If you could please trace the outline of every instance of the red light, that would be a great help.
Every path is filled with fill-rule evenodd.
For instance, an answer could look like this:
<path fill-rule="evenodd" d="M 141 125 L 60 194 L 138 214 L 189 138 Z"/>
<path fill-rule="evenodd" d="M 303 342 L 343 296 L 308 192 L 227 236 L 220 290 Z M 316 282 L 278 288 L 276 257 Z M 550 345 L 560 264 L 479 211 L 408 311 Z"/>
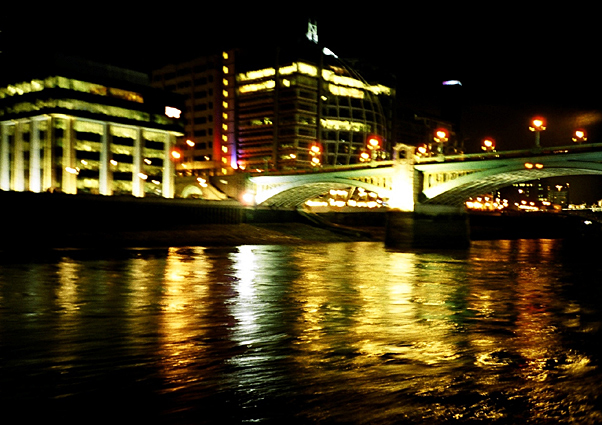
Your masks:
<path fill-rule="evenodd" d="M 368 137 L 367 142 L 367 146 L 368 148 L 373 150 L 377 150 L 381 148 L 381 140 L 380 136 L 372 135 Z"/>
<path fill-rule="evenodd" d="M 444 128 L 440 128 L 435 131 L 435 136 L 434 138 L 436 142 L 447 142 L 449 138 L 449 131 Z"/>

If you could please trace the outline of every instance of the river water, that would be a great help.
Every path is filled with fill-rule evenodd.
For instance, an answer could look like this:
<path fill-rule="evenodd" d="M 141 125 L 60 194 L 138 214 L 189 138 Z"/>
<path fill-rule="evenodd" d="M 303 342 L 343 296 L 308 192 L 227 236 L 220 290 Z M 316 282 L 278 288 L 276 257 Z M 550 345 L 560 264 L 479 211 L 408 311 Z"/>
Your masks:
<path fill-rule="evenodd" d="M 16 415 L 18 423 L 59 418 L 64 423 L 127 423 L 202 424 L 227 423 L 312 424 L 408 424 L 476 423 L 513 424 L 602 423 L 602 302 L 600 250 L 558 240 L 474 241 L 470 249 L 459 251 L 394 251 L 377 242 L 325 243 L 302 246 L 264 245 L 211 248 L 205 247 L 125 250 L 108 254 L 82 251 L 59 251 L 29 259 L 8 255 L 0 264 L 0 402 L 4 419 Z"/>

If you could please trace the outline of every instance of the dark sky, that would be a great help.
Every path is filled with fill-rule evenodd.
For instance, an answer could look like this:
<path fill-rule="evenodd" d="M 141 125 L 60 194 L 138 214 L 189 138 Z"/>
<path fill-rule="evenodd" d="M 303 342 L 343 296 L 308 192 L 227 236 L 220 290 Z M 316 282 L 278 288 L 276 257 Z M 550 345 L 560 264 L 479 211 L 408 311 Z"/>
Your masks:
<path fill-rule="evenodd" d="M 305 22 L 310 15 L 317 19 L 320 41 L 340 56 L 361 58 L 390 70 L 397 78 L 398 99 L 413 105 L 440 105 L 444 96 L 461 109 L 466 148 L 475 151 L 483 137 L 494 137 L 500 150 L 523 148 L 532 144 L 533 134 L 528 131 L 529 120 L 535 115 L 544 115 L 548 121 L 548 129 L 542 136 L 542 146 L 569 144 L 573 127 L 584 126 L 592 139 L 602 140 L 602 111 L 599 48 L 601 37 L 595 8 L 578 8 L 566 3 L 561 6 L 511 6 L 501 2 L 461 7 L 453 1 L 438 7 L 429 2 L 423 6 L 403 3 L 392 8 L 392 3 L 373 1 L 356 7 L 347 2 L 295 3 L 267 2 L 245 6 L 198 2 L 191 5 L 149 4 L 148 9 L 122 1 L 93 4 L 69 3 L 24 11 L 21 3 L 15 3 L 15 12 L 3 10 L 0 20 L 0 49 L 6 51 L 21 49 L 54 49 L 144 71 L 187 55 L 192 57 L 223 48 L 244 45 L 269 48 L 275 42 L 305 31 Z M 447 79 L 458 79 L 463 84 L 459 91 L 442 91 L 441 82 Z"/>

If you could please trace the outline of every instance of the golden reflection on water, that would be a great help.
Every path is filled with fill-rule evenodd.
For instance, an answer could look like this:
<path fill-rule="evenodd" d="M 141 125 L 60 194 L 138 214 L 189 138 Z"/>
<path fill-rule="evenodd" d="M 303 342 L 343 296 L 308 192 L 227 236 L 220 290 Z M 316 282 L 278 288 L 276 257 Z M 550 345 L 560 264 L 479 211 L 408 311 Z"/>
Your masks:
<path fill-rule="evenodd" d="M 122 333 L 132 353 L 142 355 L 150 344 L 156 344 L 158 373 L 165 383 L 163 392 L 190 391 L 197 386 L 221 391 L 228 387 L 248 398 L 262 400 L 272 393 L 299 391 L 316 398 L 339 392 L 352 399 L 354 407 L 341 407 L 329 413 L 343 420 L 371 403 L 386 403 L 387 414 L 400 416 L 419 413 L 425 418 L 468 417 L 495 419 L 508 415 L 506 408 L 481 400 L 470 406 L 446 406 L 428 402 L 399 400 L 408 393 L 426 400 L 467 391 L 485 395 L 492 390 L 505 393 L 509 399 L 527 397 L 535 415 L 543 418 L 558 402 L 558 394 L 574 398 L 574 403 L 585 403 L 569 390 L 574 387 L 549 389 L 547 383 L 557 375 L 581 377 L 594 369 L 590 358 L 577 351 L 568 352 L 563 348 L 562 329 L 579 328 L 580 304 L 574 300 L 560 305 L 562 297 L 556 284 L 554 241 L 483 241 L 466 252 L 391 252 L 374 243 L 324 244 L 303 247 L 245 246 L 221 250 L 202 248 L 170 248 L 165 256 L 132 258 L 123 267 L 128 276 L 116 272 L 110 262 L 99 262 L 93 274 L 78 262 L 65 259 L 58 264 L 56 298 L 65 325 L 74 326 L 70 319 L 92 308 L 114 308 L 124 316 Z M 320 408 L 314 405 L 305 412 L 308 418 L 320 419 Z M 98 296 L 103 302 L 89 303 Z"/>
<path fill-rule="evenodd" d="M 166 259 L 163 277 L 161 282 L 160 315 L 158 319 L 159 346 L 158 351 L 161 361 L 161 369 L 164 379 L 168 382 L 167 391 L 174 391 L 190 386 L 201 379 L 195 371 L 199 361 L 206 358 L 205 351 L 205 346 L 202 342 L 208 328 L 205 322 L 207 299 L 209 295 L 207 276 L 211 263 L 206 260 L 203 247 L 193 248 L 170 248 Z"/>

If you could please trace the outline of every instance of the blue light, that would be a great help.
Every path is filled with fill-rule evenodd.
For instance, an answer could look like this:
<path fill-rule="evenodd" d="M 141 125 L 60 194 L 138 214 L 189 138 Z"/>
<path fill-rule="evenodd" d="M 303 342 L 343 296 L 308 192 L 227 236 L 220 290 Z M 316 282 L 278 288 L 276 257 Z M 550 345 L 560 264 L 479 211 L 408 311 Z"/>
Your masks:
<path fill-rule="evenodd" d="M 448 81 L 444 81 L 442 84 L 447 86 L 450 85 L 458 85 L 462 86 L 462 83 L 458 80 L 446 80 Z"/>

